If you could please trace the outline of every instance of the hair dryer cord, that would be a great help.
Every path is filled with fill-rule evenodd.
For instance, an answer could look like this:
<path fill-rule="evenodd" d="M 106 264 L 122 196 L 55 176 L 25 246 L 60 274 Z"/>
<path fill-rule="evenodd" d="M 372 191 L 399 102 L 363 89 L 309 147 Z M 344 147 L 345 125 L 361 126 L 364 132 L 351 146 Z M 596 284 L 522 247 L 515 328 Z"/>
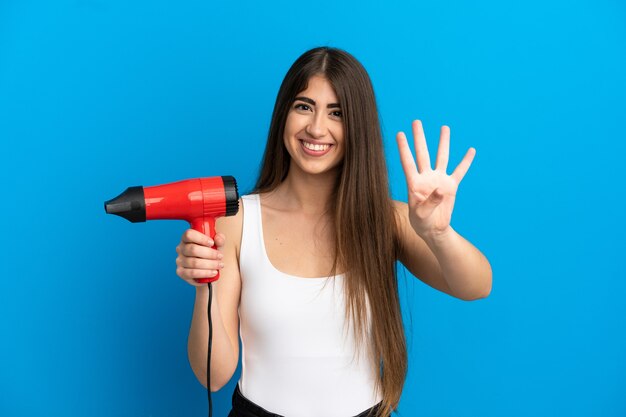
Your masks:
<path fill-rule="evenodd" d="M 207 310 L 209 326 L 208 348 L 207 359 L 207 387 L 209 407 L 209 417 L 212 417 L 212 401 L 211 397 L 210 376 L 211 349 L 212 343 L 212 324 L 211 315 L 212 293 L 212 282 L 207 283 L 209 290 L 208 308 Z"/>

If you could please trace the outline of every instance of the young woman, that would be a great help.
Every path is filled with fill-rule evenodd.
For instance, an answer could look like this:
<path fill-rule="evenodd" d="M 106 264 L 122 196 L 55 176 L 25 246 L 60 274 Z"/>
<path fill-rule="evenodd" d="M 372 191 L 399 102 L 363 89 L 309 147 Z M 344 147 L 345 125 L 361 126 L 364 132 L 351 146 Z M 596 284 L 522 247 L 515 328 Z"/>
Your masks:
<path fill-rule="evenodd" d="M 336 48 L 322 47 L 305 52 L 290 68 L 278 92 L 260 173 L 255 189 L 241 198 L 239 214 L 217 220 L 215 242 L 219 250 L 211 249 L 212 239 L 192 229 L 186 230 L 177 249 L 177 274 L 197 290 L 188 344 L 189 361 L 199 381 L 205 384 L 208 335 L 207 305 L 209 288 L 193 279 L 214 275 L 219 268 L 222 277 L 214 283 L 212 306 L 213 339 L 209 390 L 217 391 L 229 381 L 238 366 L 240 335 L 242 346 L 242 373 L 234 393 L 232 416 L 340 417 L 373 415 L 388 416 L 397 409 L 407 371 L 407 351 L 398 294 L 395 261 L 400 260 L 412 274 L 436 289 L 467 301 L 487 297 L 491 288 L 491 267 L 483 254 L 451 228 L 450 221 L 458 185 L 469 168 L 475 152 L 472 147 L 451 175 L 447 175 L 449 128 L 442 128 L 435 170 L 431 169 L 430 160 L 420 121 L 413 122 L 417 166 L 402 131 L 396 136 L 408 187 L 408 204 L 390 199 L 381 133 L 373 88 L 365 69 L 353 56 Z"/>

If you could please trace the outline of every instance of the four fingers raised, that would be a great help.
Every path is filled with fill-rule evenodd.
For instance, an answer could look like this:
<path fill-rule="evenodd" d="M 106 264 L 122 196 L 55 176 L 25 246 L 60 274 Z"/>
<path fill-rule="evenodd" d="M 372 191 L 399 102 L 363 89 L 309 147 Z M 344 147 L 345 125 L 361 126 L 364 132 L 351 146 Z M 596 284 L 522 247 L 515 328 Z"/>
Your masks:
<path fill-rule="evenodd" d="M 414 120 L 412 124 L 416 157 L 413 157 L 408 141 L 404 132 L 398 132 L 396 136 L 400 155 L 401 163 L 408 183 L 412 183 L 426 170 L 431 170 L 430 159 L 422 124 L 420 120 Z M 435 170 L 440 171 L 446 174 L 449 156 L 450 138 L 450 128 L 444 125 L 441 128 L 440 140 L 437 155 Z M 469 169 L 476 152 L 475 148 L 470 147 L 463 159 L 455 169 L 451 175 L 456 181 L 459 184 Z"/>

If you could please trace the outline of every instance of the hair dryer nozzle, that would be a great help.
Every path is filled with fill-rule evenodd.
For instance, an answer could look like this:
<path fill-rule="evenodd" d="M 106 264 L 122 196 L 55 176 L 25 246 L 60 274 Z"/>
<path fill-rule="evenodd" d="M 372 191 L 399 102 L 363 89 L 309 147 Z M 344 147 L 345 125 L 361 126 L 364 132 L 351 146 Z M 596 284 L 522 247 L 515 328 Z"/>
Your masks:
<path fill-rule="evenodd" d="M 105 210 L 107 214 L 114 214 L 122 217 L 132 222 L 146 222 L 146 216 L 144 191 L 142 186 L 128 187 L 124 192 L 115 198 L 104 203 Z"/>

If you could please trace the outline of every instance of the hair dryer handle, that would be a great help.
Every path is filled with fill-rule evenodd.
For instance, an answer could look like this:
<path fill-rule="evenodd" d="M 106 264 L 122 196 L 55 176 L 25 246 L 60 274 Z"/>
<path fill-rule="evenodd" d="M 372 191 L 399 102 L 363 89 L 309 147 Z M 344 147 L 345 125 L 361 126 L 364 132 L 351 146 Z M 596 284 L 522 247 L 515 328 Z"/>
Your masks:
<path fill-rule="evenodd" d="M 191 228 L 200 232 L 210 237 L 214 242 L 213 249 L 216 249 L 215 240 L 215 218 L 211 217 L 196 218 L 191 221 Z M 195 279 L 199 283 L 207 283 L 215 281 L 220 278 L 220 274 L 218 269 L 215 276 L 208 278 L 203 278 Z"/>

